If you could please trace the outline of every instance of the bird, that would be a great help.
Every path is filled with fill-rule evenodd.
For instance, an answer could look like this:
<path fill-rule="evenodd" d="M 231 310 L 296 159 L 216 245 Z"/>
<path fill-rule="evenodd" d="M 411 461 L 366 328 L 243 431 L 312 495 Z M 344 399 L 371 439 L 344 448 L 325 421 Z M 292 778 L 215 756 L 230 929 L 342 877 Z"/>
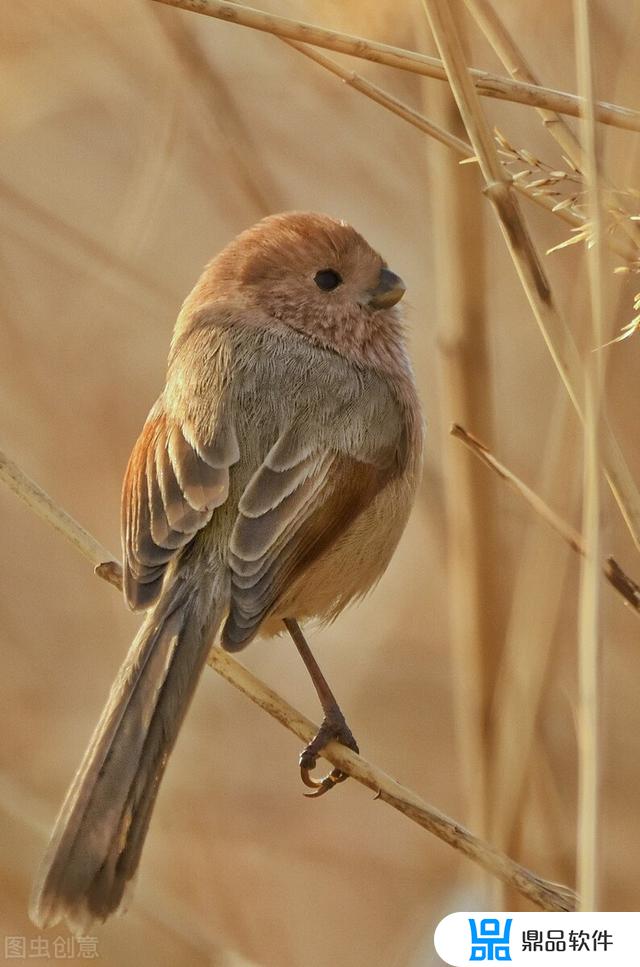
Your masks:
<path fill-rule="evenodd" d="M 299 626 L 310 619 L 332 622 L 347 605 L 364 597 L 385 571 L 407 522 L 420 476 L 424 425 L 399 306 L 406 287 L 378 253 L 345 221 L 314 212 L 288 212 L 266 217 L 237 236 L 209 262 L 179 312 L 170 347 L 165 386 L 149 414 L 128 462 L 121 495 L 124 597 L 128 606 L 145 614 L 60 811 L 31 893 L 30 917 L 41 928 L 64 920 L 75 932 L 126 908 L 164 770 L 212 644 L 236 653 L 254 640 L 289 631 L 311 674 L 325 715 L 321 729 L 300 757 L 302 778 L 320 794 L 346 777 L 337 770 L 320 782 L 309 775 L 323 746 L 334 737 L 357 751 L 357 744 Z"/>

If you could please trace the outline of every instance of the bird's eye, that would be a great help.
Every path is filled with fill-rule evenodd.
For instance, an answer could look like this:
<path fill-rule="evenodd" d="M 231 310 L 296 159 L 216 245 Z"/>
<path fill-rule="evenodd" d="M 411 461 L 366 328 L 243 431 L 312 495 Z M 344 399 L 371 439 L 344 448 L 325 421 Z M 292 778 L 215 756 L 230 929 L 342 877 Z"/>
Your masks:
<path fill-rule="evenodd" d="M 325 269 L 317 272 L 314 278 L 316 284 L 322 291 L 330 291 L 338 287 L 342 282 L 342 277 L 335 271 L 331 269 Z"/>

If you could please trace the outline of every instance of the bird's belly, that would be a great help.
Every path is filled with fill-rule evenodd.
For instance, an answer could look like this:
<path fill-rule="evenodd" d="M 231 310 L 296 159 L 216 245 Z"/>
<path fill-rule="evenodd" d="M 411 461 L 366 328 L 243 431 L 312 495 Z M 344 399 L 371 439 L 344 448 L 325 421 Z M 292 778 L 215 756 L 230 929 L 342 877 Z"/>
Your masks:
<path fill-rule="evenodd" d="M 405 527 L 412 500 L 412 493 L 406 478 L 389 483 L 332 547 L 310 565 L 283 596 L 274 611 L 261 627 L 260 637 L 270 636 L 282 630 L 281 618 L 292 617 L 301 620 L 316 618 L 323 622 L 331 621 L 351 602 L 362 597 L 375 585 L 386 569 Z"/>

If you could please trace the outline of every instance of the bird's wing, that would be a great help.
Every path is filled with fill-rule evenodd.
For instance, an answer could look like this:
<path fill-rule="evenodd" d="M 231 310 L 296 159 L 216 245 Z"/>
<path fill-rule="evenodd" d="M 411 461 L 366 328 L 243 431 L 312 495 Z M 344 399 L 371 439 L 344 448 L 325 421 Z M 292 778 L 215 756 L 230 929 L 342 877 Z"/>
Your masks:
<path fill-rule="evenodd" d="M 230 650 L 238 650 L 250 641 L 266 617 L 273 611 L 282 595 L 321 554 L 325 552 L 370 503 L 397 470 L 394 445 L 387 447 L 375 457 L 368 453 L 366 461 L 331 449 L 312 449 L 294 432 L 283 434 L 270 451 L 242 494 L 230 544 L 228 560 L 231 571 L 231 607 L 222 635 L 223 645 Z"/>
<path fill-rule="evenodd" d="M 229 467 L 238 460 L 239 452 L 235 431 L 231 423 L 219 421 L 214 437 L 205 444 L 196 439 L 193 428 L 169 417 L 160 400 L 152 410 L 131 454 L 124 479 L 122 497 L 122 527 L 125 596 L 130 607 L 137 610 L 151 607 L 159 596 L 166 567 L 178 551 L 189 543 L 197 532 L 208 523 L 214 510 L 226 500 L 229 487 Z"/>

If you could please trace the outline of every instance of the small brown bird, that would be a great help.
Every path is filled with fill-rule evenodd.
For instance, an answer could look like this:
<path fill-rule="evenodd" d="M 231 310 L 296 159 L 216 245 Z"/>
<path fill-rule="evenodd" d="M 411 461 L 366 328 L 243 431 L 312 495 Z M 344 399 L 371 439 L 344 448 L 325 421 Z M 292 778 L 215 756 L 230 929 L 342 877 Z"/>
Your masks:
<path fill-rule="evenodd" d="M 147 611 L 60 812 L 32 894 L 31 917 L 39 927 L 64 919 L 77 930 L 121 907 L 126 886 L 136 872 L 162 774 L 210 649 L 217 638 L 228 651 L 239 651 L 255 638 L 289 629 L 310 671 L 326 716 L 319 734 L 301 756 L 303 778 L 322 792 L 344 776 L 335 771 L 320 784 L 308 775 L 321 748 L 334 737 L 358 749 L 333 696 L 299 631 L 298 621 L 313 617 L 328 621 L 370 589 L 385 570 L 405 526 L 417 484 L 422 450 L 422 422 L 397 304 L 405 290 L 401 280 L 351 226 L 318 213 L 291 213 L 268 217 L 240 235 L 210 262 L 180 311 L 171 344 L 166 386 L 151 411 L 130 458 L 121 495 L 125 598 L 131 608 Z"/>

